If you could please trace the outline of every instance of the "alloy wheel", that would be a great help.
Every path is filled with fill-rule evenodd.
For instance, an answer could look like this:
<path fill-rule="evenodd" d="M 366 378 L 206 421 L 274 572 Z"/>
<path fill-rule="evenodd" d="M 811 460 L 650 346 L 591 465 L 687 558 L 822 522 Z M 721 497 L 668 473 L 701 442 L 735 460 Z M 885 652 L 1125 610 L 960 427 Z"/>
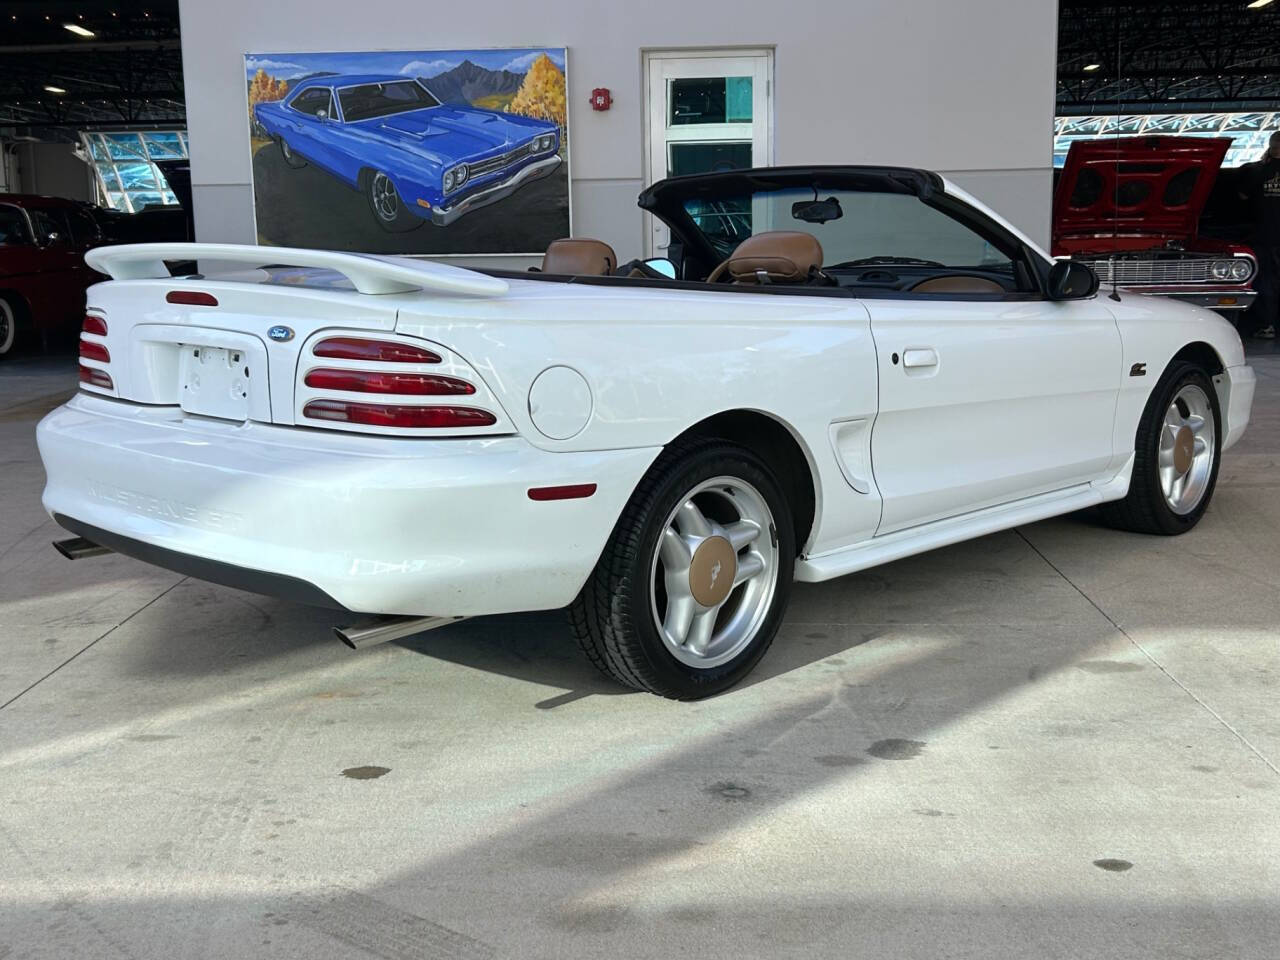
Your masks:
<path fill-rule="evenodd" d="M 738 477 L 720 476 L 701 482 L 683 497 L 664 522 L 651 563 L 651 615 L 665 646 L 678 661 L 692 667 L 708 669 L 733 659 L 752 641 L 768 614 L 778 582 L 779 562 L 773 516 L 765 499 L 756 488 Z"/>
<path fill-rule="evenodd" d="M 1162 492 L 1168 506 L 1174 513 L 1184 516 L 1195 510 L 1205 495 L 1211 481 L 1216 453 L 1214 415 L 1209 399 L 1201 387 L 1194 384 L 1186 384 L 1176 393 L 1165 414 L 1158 444 L 1158 473 Z"/>

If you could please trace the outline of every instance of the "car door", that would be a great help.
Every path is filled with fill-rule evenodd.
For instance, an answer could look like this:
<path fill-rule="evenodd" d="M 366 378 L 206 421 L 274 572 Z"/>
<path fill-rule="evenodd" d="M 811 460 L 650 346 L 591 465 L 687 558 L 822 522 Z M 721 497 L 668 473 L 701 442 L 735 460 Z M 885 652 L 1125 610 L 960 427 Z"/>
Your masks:
<path fill-rule="evenodd" d="M 28 210 L 38 249 L 34 257 L 41 299 L 48 312 L 46 316 L 36 318 L 36 327 L 52 329 L 78 320 L 83 303 L 84 284 L 81 279 L 82 258 L 75 249 L 70 228 L 63 211 L 54 208 L 34 207 Z"/>
<path fill-rule="evenodd" d="M 328 118 L 331 108 L 331 91 L 326 87 L 312 87 L 302 91 L 290 101 L 283 112 L 284 122 L 289 131 L 285 137 L 292 151 L 310 159 L 314 159 L 319 145 L 318 137 L 322 136 L 321 114 Z"/>
<path fill-rule="evenodd" d="M 1115 320 L 1099 298 L 1055 302 L 1041 295 L 1037 256 L 995 226 L 936 220 L 930 215 L 900 217 L 896 223 L 913 231 L 906 248 L 919 258 L 947 265 L 947 272 L 921 287 L 943 292 L 900 292 L 879 299 L 863 294 L 871 316 L 879 374 L 879 407 L 872 438 L 873 472 L 884 501 L 879 535 L 1095 480 L 1105 471 L 1113 455 L 1113 424 L 1120 381 L 1121 343 Z M 999 280 L 1006 290 L 981 292 L 993 277 Z"/>

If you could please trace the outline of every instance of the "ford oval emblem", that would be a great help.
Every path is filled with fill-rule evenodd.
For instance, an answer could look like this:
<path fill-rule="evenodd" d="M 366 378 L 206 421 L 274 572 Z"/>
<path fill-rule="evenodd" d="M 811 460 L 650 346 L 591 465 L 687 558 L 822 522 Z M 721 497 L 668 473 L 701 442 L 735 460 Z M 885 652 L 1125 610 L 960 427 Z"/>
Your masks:
<path fill-rule="evenodd" d="M 276 342 L 287 342 L 293 339 L 294 335 L 293 329 L 284 325 L 274 325 L 268 331 L 268 335 L 270 339 Z"/>

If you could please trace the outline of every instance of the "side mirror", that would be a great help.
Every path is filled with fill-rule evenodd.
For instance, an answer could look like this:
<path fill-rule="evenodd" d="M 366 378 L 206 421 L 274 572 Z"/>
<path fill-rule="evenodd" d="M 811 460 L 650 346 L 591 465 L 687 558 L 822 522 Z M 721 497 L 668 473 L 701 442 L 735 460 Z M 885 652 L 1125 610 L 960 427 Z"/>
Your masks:
<path fill-rule="evenodd" d="M 51 246 L 57 243 L 60 239 L 60 234 L 55 231 L 51 231 L 40 240 L 40 247 L 46 247 Z"/>
<path fill-rule="evenodd" d="M 652 258 L 644 261 L 645 266 L 657 272 L 670 279 L 677 279 L 677 273 L 675 265 L 670 259 L 664 258 Z"/>
<path fill-rule="evenodd" d="M 1057 260 L 1052 266 L 1049 272 L 1047 286 L 1047 295 L 1050 300 L 1059 301 L 1081 299 L 1093 296 L 1099 288 L 1099 278 L 1090 267 L 1083 263 L 1071 260 Z"/>
<path fill-rule="evenodd" d="M 316 116 L 319 121 L 323 123 L 328 121 L 329 117 L 328 111 L 326 109 L 322 109 L 316 112 Z"/>

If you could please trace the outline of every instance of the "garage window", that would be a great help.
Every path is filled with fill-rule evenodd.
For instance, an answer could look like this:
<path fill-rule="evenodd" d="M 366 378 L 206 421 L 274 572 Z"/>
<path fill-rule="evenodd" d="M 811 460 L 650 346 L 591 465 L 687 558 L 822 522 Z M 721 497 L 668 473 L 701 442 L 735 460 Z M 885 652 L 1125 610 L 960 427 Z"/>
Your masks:
<path fill-rule="evenodd" d="M 176 205 L 178 201 L 157 166 L 156 161 L 186 159 L 189 152 L 186 130 L 156 131 L 123 131 L 81 132 L 80 137 L 84 151 L 94 170 L 99 203 L 109 208 L 131 213 L 139 211 L 148 206 Z"/>

